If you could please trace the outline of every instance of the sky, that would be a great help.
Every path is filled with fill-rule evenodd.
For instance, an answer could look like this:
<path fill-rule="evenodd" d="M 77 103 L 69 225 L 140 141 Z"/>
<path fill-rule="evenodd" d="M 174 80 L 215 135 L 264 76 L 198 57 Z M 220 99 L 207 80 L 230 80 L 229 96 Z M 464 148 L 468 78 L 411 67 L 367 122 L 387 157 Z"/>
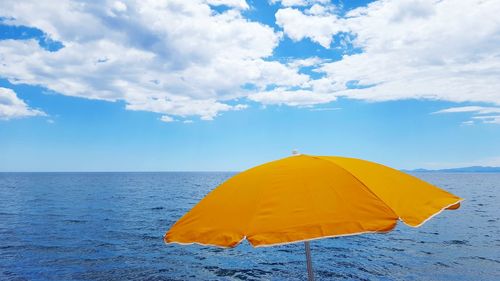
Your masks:
<path fill-rule="evenodd" d="M 265 162 L 289 156 L 294 148 L 303 154 L 336 155 L 366 159 L 401 169 L 426 168 L 434 169 L 477 165 L 500 166 L 500 19 L 500 0 L 401 0 L 359 1 L 293 0 L 247 0 L 83 1 L 72 0 L 46 1 L 2 0 L 0 4 L 0 171 L 240 171 Z"/>

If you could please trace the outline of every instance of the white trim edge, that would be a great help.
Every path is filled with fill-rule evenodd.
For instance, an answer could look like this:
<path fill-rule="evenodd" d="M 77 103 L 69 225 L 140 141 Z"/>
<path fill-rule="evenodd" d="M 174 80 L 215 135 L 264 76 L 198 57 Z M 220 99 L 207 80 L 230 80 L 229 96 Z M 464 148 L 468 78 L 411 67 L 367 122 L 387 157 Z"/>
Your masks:
<path fill-rule="evenodd" d="M 419 224 L 415 226 L 411 225 L 407 223 L 399 217 L 399 220 L 403 222 L 406 225 L 415 228 L 417 228 L 423 225 L 428 221 L 442 212 L 448 208 L 456 204 L 460 203 L 466 199 L 459 199 L 459 200 L 444 207 L 435 213 L 431 215 L 426 219 Z"/>
<path fill-rule="evenodd" d="M 242 241 L 246 239 L 246 236 L 245 236 L 233 246 L 224 246 L 220 245 L 203 243 L 199 242 L 186 242 L 188 243 L 174 241 L 170 242 L 168 242 L 165 240 L 165 236 L 163 239 L 164 243 L 168 245 L 170 244 L 187 245 L 192 245 L 194 244 L 202 246 L 209 246 L 221 248 L 233 248 L 238 246 Z"/>
<path fill-rule="evenodd" d="M 260 245 L 254 246 L 254 245 L 250 243 L 254 248 L 260 248 L 276 246 L 283 245 L 298 243 L 310 241 L 320 240 L 323 239 L 348 236 L 353 236 L 363 234 L 383 233 L 387 233 L 393 230 L 397 226 L 396 222 L 393 227 L 390 229 L 386 231 L 367 231 L 352 233 L 323 236 L 314 238 L 299 240 L 297 240 L 289 242 L 285 242 L 270 244 Z"/>

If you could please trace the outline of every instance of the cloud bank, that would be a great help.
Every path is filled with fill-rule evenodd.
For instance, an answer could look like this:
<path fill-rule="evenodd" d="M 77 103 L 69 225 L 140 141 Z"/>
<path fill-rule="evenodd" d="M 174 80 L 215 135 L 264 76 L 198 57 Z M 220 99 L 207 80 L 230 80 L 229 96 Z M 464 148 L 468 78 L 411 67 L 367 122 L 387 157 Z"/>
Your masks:
<path fill-rule="evenodd" d="M 322 79 L 309 81 L 310 91 L 316 94 L 325 93 L 357 99 L 376 101 L 404 99 L 432 99 L 459 102 L 485 102 L 500 105 L 500 33 L 500 18 L 496 15 L 500 8 L 500 2 L 472 0 L 457 1 L 413 0 L 391 1 L 375 1 L 368 6 L 355 9 L 341 16 L 333 12 L 312 15 L 307 9 L 283 8 L 277 12 L 277 22 L 291 39 L 298 40 L 306 38 L 327 48 L 331 48 L 334 36 L 342 32 L 350 34 L 348 44 L 359 51 L 354 54 L 344 55 L 341 60 L 322 64 L 317 70 L 325 75 Z M 305 25 L 298 24 L 305 21 Z"/>
<path fill-rule="evenodd" d="M 21 83 L 42 86 L 64 95 L 112 101 L 124 100 L 129 110 L 142 110 L 178 116 L 196 115 L 208 120 L 214 118 L 219 112 L 243 109 L 236 99 L 247 96 L 244 86 L 249 85 L 256 89 L 265 89 L 269 84 L 291 86 L 307 81 L 308 77 L 279 62 L 267 60 L 280 40 L 280 35 L 268 26 L 245 19 L 239 10 L 247 8 L 245 1 L 136 1 L 81 2 L 68 0 L 55 2 L 25 1 L 2 1 L 0 5 L 0 16 L 4 18 L 4 24 L 34 27 L 44 31 L 51 39 L 63 42 L 64 48 L 51 52 L 41 47 L 36 40 L 0 40 L 0 75 L 15 84 Z M 209 4 L 229 6 L 226 12 L 216 13 Z"/>
<path fill-rule="evenodd" d="M 166 122 L 196 116 L 209 121 L 222 112 L 245 109 L 249 100 L 265 104 L 282 104 L 292 106 L 307 106 L 329 103 L 340 97 L 372 101 L 383 101 L 403 99 L 425 99 L 500 105 L 500 18 L 496 15 L 500 8 L 500 2 L 495 0 L 382 0 L 347 12 L 327 1 L 297 0 L 270 1 L 272 5 L 280 5 L 275 17 L 278 29 L 245 18 L 245 12 L 252 9 L 245 0 L 147 1 L 109 1 L 97 2 L 66 0 L 49 2 L 4 0 L 0 4 L 0 15 L 3 24 L 32 27 L 42 30 L 50 39 L 60 42 L 64 46 L 57 50 L 48 50 L 34 40 L 0 40 L 0 76 L 15 84 L 38 85 L 64 95 L 112 101 L 124 100 L 127 109 L 157 112 Z M 309 40 L 324 49 L 343 49 L 345 53 L 340 60 L 332 61 L 330 57 L 292 58 L 286 63 L 273 55 L 281 41 L 286 38 L 296 41 Z M 317 74 L 313 76 L 301 71 L 304 66 Z M 221 13 L 217 11 L 220 6 L 226 7 Z"/>

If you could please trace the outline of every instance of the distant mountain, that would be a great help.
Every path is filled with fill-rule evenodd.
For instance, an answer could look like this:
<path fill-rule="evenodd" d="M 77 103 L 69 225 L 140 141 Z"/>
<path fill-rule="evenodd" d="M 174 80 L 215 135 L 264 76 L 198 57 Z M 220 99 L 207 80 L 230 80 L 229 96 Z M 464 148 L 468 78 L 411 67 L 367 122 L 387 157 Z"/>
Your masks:
<path fill-rule="evenodd" d="M 453 168 L 447 169 L 440 169 L 436 170 L 422 169 L 407 170 L 403 170 L 401 171 L 408 172 L 431 173 L 437 172 L 450 173 L 500 173 L 500 167 L 492 167 L 476 166 L 472 166 L 470 167 Z"/>

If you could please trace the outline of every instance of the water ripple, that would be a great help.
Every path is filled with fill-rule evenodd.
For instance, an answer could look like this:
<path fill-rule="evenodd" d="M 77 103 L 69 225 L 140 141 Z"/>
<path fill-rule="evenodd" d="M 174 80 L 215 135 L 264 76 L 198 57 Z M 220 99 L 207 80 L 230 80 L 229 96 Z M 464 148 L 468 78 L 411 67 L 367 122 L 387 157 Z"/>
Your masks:
<path fill-rule="evenodd" d="M 164 232 L 210 190 L 230 177 L 231 173 L 0 173 L 0 276 L 0 280 L 304 280 L 306 276 L 304 249 L 302 243 L 265 248 L 253 248 L 245 241 L 235 249 L 225 249 L 195 245 L 188 246 L 165 245 L 162 240 Z M 313 263 L 318 280 L 459 280 L 500 280 L 500 215 L 498 208 L 500 193 L 500 174 L 418 174 L 421 178 L 451 191 L 467 199 L 459 210 L 444 212 L 418 229 L 399 224 L 393 232 L 386 234 L 332 238 L 312 242 Z"/>

